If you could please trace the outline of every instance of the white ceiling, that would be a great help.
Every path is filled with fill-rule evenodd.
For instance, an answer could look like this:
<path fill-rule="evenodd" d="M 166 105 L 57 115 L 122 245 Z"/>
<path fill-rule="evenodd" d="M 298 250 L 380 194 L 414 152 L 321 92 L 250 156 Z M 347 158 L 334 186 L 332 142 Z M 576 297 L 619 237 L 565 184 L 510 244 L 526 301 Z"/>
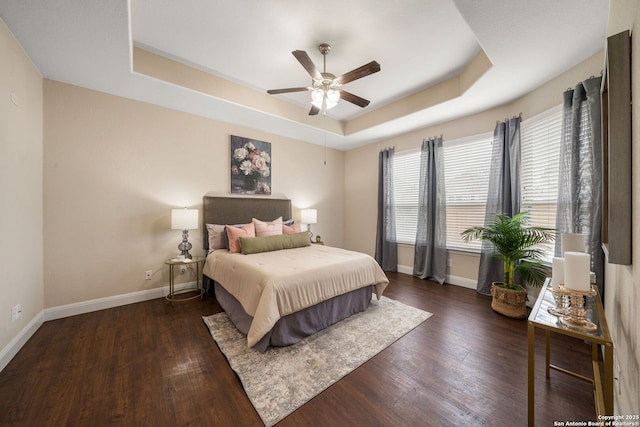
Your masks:
<path fill-rule="evenodd" d="M 0 0 L 0 14 L 44 77 L 310 142 L 329 146 L 344 150 L 511 102 L 604 48 L 609 2 L 605 0 L 328 0 L 317 2 L 285 0 L 180 0 Z M 458 75 L 483 50 L 493 66 L 459 97 L 424 108 L 407 108 L 407 114 L 397 115 L 350 133 L 332 132 L 325 134 L 321 115 L 302 121 L 193 90 L 132 71 L 133 45 L 154 52 L 255 90 L 262 95 L 268 89 L 307 86 L 311 80 L 290 51 L 305 50 L 321 70 L 322 58 L 316 47 L 325 41 L 333 47 L 327 58 L 327 70 L 337 76 L 373 60 L 380 62 L 382 71 L 345 85 L 345 89 L 372 102 L 365 110 L 343 101 L 326 115 L 343 126 L 389 104 L 410 103 L 406 98 Z M 309 93 L 303 92 L 285 95 L 273 95 L 305 112 L 309 109 Z"/>

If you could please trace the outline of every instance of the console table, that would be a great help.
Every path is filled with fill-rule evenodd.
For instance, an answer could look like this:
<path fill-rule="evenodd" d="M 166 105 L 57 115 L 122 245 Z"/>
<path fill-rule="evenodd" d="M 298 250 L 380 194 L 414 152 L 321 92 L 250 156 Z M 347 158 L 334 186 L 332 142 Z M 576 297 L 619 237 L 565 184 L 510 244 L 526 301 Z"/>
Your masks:
<path fill-rule="evenodd" d="M 597 415 L 613 415 L 614 410 L 613 397 L 613 343 L 610 336 L 599 294 L 586 298 L 585 308 L 587 312 L 587 319 L 597 325 L 597 330 L 593 333 L 581 330 L 571 329 L 559 322 L 559 318 L 547 312 L 549 307 L 555 307 L 555 302 L 550 289 L 550 279 L 547 279 L 544 284 L 528 319 L 528 426 L 533 427 L 535 411 L 534 399 L 535 393 L 535 329 L 539 328 L 545 330 L 545 370 L 546 378 L 549 379 L 551 369 L 561 372 L 592 383 L 594 391 L 595 404 Z M 550 363 L 550 336 L 552 332 L 584 340 L 592 344 L 592 355 L 593 377 L 589 378 Z M 604 365 L 603 377 L 601 377 L 599 361 L 599 349 L 601 345 L 604 349 L 603 359 Z"/>

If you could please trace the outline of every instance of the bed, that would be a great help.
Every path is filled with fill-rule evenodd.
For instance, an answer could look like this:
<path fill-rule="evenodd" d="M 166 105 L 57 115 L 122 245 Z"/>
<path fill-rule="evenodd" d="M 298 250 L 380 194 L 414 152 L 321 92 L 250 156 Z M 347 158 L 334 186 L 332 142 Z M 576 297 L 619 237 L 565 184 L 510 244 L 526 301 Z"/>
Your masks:
<path fill-rule="evenodd" d="M 231 253 L 225 249 L 214 249 L 209 247 L 209 231 L 206 224 L 239 225 L 251 223 L 253 218 L 270 221 L 276 218 L 291 219 L 291 201 L 287 199 L 271 198 L 253 198 L 205 195 L 203 199 L 203 239 L 205 250 L 208 254 L 204 269 L 205 287 L 209 293 L 213 292 L 221 306 L 239 330 L 247 336 L 247 345 L 263 353 L 270 346 L 283 346 L 290 345 L 353 314 L 367 309 L 374 293 L 379 298 L 387 285 L 388 280 L 376 262 L 368 255 L 322 245 L 314 245 L 307 242 L 287 249 L 263 251 L 249 254 Z M 294 234 L 291 239 L 300 241 L 301 235 Z"/>

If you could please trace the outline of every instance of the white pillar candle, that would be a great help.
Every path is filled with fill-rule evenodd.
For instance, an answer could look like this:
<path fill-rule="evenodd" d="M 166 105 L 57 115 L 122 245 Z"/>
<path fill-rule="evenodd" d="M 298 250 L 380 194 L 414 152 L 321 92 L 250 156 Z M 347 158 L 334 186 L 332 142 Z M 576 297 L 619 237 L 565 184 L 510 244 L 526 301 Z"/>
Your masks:
<path fill-rule="evenodd" d="M 558 257 L 554 257 L 552 261 L 552 275 L 551 282 L 553 290 L 558 290 L 560 285 L 564 285 L 564 258 Z"/>
<path fill-rule="evenodd" d="M 585 252 L 586 249 L 585 236 L 584 234 L 570 233 L 563 233 L 561 236 L 561 241 L 562 253 L 571 252 Z"/>
<path fill-rule="evenodd" d="M 590 255 L 588 254 L 576 252 L 566 252 L 564 255 L 564 286 L 570 289 L 583 292 L 588 292 L 590 289 Z"/>

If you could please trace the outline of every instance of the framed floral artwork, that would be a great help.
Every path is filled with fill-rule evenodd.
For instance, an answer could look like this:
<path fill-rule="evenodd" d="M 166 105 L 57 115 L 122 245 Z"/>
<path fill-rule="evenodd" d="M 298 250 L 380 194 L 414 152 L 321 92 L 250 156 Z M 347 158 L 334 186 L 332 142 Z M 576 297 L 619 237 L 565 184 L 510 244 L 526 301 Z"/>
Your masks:
<path fill-rule="evenodd" d="M 231 138 L 231 157 L 230 162 L 231 180 L 231 193 L 271 195 L 271 143 L 232 135 Z"/>

